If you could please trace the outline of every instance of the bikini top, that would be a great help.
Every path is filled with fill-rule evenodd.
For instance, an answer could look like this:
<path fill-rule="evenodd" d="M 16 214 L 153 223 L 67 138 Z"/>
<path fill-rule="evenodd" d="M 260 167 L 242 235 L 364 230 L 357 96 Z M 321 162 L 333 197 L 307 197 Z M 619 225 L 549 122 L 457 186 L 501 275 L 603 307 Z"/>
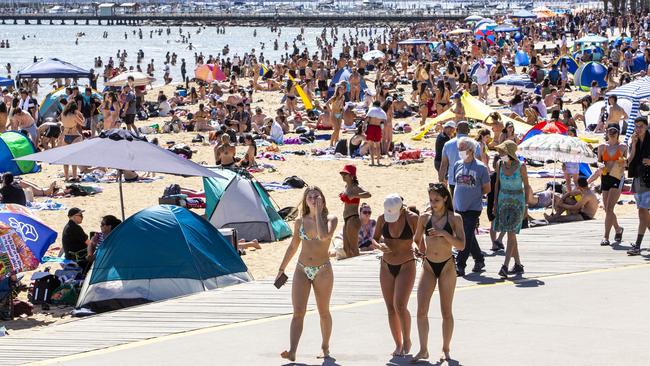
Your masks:
<path fill-rule="evenodd" d="M 313 238 L 308 237 L 305 232 L 304 229 L 304 224 L 301 224 L 301 226 L 299 232 L 299 237 L 303 240 L 320 240 L 319 236 L 317 236 Z"/>
<path fill-rule="evenodd" d="M 446 215 L 447 217 L 446 223 L 445 226 L 441 229 L 446 231 L 450 234 L 453 235 L 453 230 L 449 222 L 449 217 L 448 219 L 449 214 L 448 211 Z M 427 224 L 425 228 L 425 233 L 429 231 L 430 229 L 434 228 L 432 223 L 433 215 L 431 215 L 431 219 L 427 222 Z"/>
<path fill-rule="evenodd" d="M 360 203 L 360 199 L 358 198 L 349 198 L 349 196 L 348 195 L 344 193 L 340 193 L 339 196 L 342 202 L 346 204 L 358 204 Z"/>
<path fill-rule="evenodd" d="M 602 161 L 616 161 L 620 159 L 622 155 L 622 151 L 618 147 L 617 145 L 616 149 L 616 153 L 610 156 L 609 150 L 608 150 L 607 146 L 605 146 L 602 153 Z"/>
<path fill-rule="evenodd" d="M 413 237 L 413 232 L 409 224 L 407 219 L 405 217 L 405 222 L 404 227 L 399 237 L 393 237 L 390 233 L 389 227 L 389 223 L 384 223 L 382 231 L 383 237 L 387 239 L 398 239 L 403 240 L 412 239 Z"/>

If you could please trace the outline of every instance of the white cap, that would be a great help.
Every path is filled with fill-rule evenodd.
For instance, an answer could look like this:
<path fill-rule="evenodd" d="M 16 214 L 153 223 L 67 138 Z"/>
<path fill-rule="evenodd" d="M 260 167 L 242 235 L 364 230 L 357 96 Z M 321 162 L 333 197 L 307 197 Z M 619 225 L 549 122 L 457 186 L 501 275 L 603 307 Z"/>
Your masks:
<path fill-rule="evenodd" d="M 384 218 L 386 222 L 391 223 L 395 222 L 399 219 L 401 212 L 403 204 L 402 198 L 396 194 L 390 194 L 385 198 L 384 203 Z"/>
<path fill-rule="evenodd" d="M 450 121 L 446 122 L 443 126 L 443 128 L 449 128 L 447 127 L 456 128 L 456 123 L 453 121 Z"/>

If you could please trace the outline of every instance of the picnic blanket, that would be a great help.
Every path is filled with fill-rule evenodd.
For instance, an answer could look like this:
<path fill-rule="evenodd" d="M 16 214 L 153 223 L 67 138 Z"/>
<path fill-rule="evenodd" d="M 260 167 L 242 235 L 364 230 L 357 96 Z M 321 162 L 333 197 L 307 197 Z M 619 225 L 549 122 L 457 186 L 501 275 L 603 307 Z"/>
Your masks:
<path fill-rule="evenodd" d="M 40 202 L 29 202 L 28 205 L 31 209 L 35 211 L 56 210 L 63 210 L 66 208 L 64 204 L 60 203 L 57 202 L 51 199 L 47 199 L 47 200 Z"/>

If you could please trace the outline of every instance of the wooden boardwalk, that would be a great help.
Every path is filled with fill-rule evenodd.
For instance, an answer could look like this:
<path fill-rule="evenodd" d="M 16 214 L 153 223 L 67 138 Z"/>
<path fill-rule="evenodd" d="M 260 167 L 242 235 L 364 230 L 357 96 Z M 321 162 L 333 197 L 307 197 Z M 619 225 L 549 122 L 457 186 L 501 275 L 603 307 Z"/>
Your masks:
<path fill-rule="evenodd" d="M 36 329 L 12 332 L 10 336 L 0 338 L 0 365 L 17 365 L 75 354 L 187 331 L 291 314 L 290 283 L 277 291 L 272 285 L 272 280 L 268 279 L 222 289 L 140 306 L 81 319 L 58 325 Z M 524 230 L 519 237 L 520 251 L 526 270 L 525 281 L 561 274 L 648 263 L 648 257 L 630 257 L 626 255 L 627 244 L 617 248 L 599 247 L 602 220 L 585 222 L 550 226 Z M 334 263 L 335 283 L 332 301 L 333 306 L 357 303 L 381 298 L 378 277 L 379 263 L 377 255 L 368 255 Z M 501 282 L 496 274 L 502 262 L 502 256 L 486 256 L 486 273 L 472 274 L 458 281 L 458 287 L 464 287 Z M 624 240 L 636 237 L 637 219 L 619 219 L 621 225 L 626 228 Z M 478 238 L 483 250 L 489 250 L 489 236 L 483 235 Z M 316 308 L 311 297 L 309 310 Z M 468 270 L 472 265 L 471 258 L 468 262 Z"/>

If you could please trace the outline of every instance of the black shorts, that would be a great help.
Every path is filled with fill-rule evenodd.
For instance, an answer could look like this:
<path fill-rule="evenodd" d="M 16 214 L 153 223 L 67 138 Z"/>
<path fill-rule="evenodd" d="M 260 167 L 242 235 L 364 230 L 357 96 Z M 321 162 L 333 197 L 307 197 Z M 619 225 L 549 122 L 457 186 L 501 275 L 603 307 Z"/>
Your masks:
<path fill-rule="evenodd" d="M 135 120 L 135 114 L 126 114 L 123 119 L 123 122 L 127 124 L 127 125 L 131 125 L 134 124 Z"/>
<path fill-rule="evenodd" d="M 232 72 L 237 75 L 241 74 L 240 73 L 240 67 L 238 66 L 232 66 Z"/>
<path fill-rule="evenodd" d="M 601 178 L 601 191 L 608 191 L 611 189 L 621 189 L 621 185 L 622 181 L 621 180 L 616 178 L 609 175 L 603 175 Z"/>
<path fill-rule="evenodd" d="M 321 91 L 327 91 L 328 89 L 328 84 L 326 80 L 318 80 L 318 89 Z"/>
<path fill-rule="evenodd" d="M 305 68 L 301 68 L 300 70 L 299 68 L 299 76 L 303 77 L 306 76 L 306 70 Z"/>
<path fill-rule="evenodd" d="M 579 213 L 584 221 L 592 220 L 593 218 L 588 215 L 585 213 L 581 211 Z"/>

